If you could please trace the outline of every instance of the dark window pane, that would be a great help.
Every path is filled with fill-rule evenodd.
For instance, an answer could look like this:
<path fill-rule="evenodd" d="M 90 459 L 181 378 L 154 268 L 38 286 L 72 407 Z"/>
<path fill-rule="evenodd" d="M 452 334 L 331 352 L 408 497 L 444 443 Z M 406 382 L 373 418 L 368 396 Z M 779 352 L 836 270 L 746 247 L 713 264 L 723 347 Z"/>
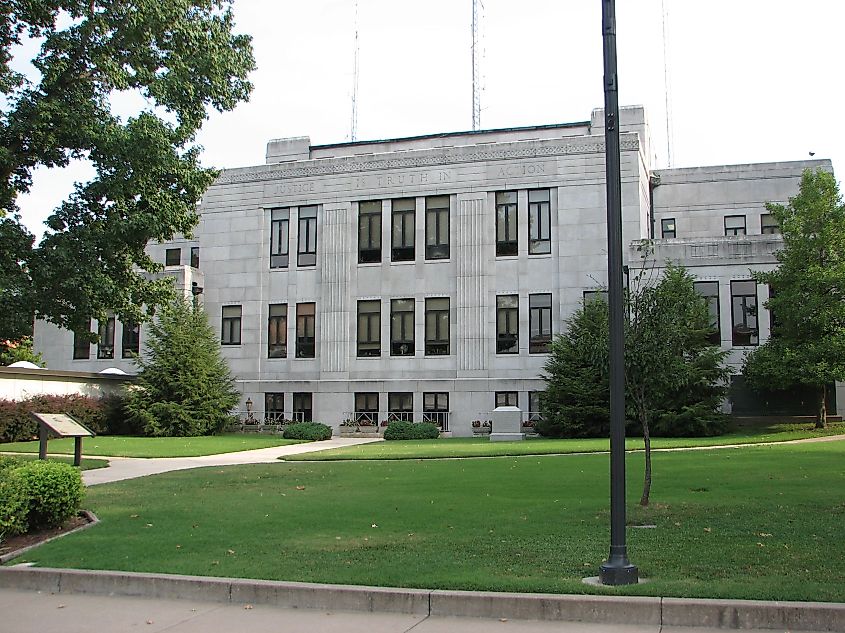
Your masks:
<path fill-rule="evenodd" d="M 496 194 L 496 256 L 510 256 L 518 254 L 517 193 L 509 190 L 508 192 L 500 192 Z"/>
<path fill-rule="evenodd" d="M 181 265 L 181 248 L 167 248 L 165 256 L 165 266 L 177 266 Z"/>
<path fill-rule="evenodd" d="M 241 323 L 242 309 L 240 305 L 234 306 L 225 306 L 222 308 L 221 341 L 221 345 L 239 345 L 241 342 Z"/>
<path fill-rule="evenodd" d="M 529 295 L 529 325 L 530 329 L 529 348 L 529 353 L 549 353 L 550 349 L 552 336 L 551 315 L 551 308 L 552 294 L 537 294 L 535 295 Z"/>
<path fill-rule="evenodd" d="M 269 306 L 268 329 L 268 358 L 285 358 L 287 354 L 287 304 L 272 304 Z"/>
<path fill-rule="evenodd" d="M 357 343 L 357 355 L 360 357 L 379 357 L 381 352 L 380 342 L 381 324 L 380 318 L 381 304 L 380 300 L 365 300 L 358 302 Z"/>
<path fill-rule="evenodd" d="M 391 355 L 396 356 L 413 356 L 415 352 L 414 319 L 414 299 L 395 299 L 391 301 L 391 321 L 390 325 L 391 337 Z"/>
<path fill-rule="evenodd" d="M 519 332 L 518 295 L 503 295 L 497 297 L 497 313 L 496 317 L 497 323 L 497 353 L 504 354 L 518 354 L 519 338 Z"/>
<path fill-rule="evenodd" d="M 315 358 L 315 303 L 302 303 L 297 305 L 296 340 L 296 358 Z"/>

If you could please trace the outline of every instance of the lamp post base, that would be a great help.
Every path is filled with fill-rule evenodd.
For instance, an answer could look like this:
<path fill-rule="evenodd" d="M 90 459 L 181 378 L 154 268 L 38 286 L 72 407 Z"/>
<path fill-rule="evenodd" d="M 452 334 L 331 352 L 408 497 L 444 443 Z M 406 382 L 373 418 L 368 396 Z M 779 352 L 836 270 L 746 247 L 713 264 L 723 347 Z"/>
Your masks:
<path fill-rule="evenodd" d="M 638 575 L 638 568 L 626 559 L 619 561 L 615 561 L 611 560 L 601 566 L 600 571 L 599 580 L 602 585 L 609 585 L 613 586 L 633 584 L 637 584 L 639 580 Z"/>

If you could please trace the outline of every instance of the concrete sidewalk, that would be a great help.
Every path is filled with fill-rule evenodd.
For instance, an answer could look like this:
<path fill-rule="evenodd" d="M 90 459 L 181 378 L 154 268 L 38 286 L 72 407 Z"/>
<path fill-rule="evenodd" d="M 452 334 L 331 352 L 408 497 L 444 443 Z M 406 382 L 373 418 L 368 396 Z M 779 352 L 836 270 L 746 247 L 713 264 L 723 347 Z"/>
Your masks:
<path fill-rule="evenodd" d="M 375 587 L 150 573 L 40 568 L 21 565 L 0 568 L 0 632 L 97 631 L 130 631 L 141 627 L 150 631 L 298 631 L 310 626 L 319 631 L 444 631 L 471 632 L 495 629 L 531 632 L 562 631 L 637 633 L 700 632 L 720 630 L 769 631 L 845 631 L 845 604 L 740 600 L 671 598 L 643 596 L 538 594 Z"/>
<path fill-rule="evenodd" d="M 108 633 L 128 633 L 137 631 L 179 633 L 227 633 L 238 632 L 261 633 L 299 632 L 342 633 L 453 633 L 724 633 L 724 629 L 645 625 L 591 624 L 592 623 L 439 616 L 412 614 L 351 612 L 328 610 L 286 608 L 268 605 L 224 604 L 194 600 L 153 599 L 136 597 L 102 596 L 78 594 L 53 594 L 46 592 L 0 589 L 0 609 L 4 614 L 0 624 L 0 631 L 13 633 L 89 633 L 93 631 Z M 749 633 L 772 633 L 773 629 L 744 629 Z"/>
<path fill-rule="evenodd" d="M 82 473 L 84 483 L 89 486 L 173 471 L 209 466 L 228 466 L 242 464 L 274 463 L 281 457 L 381 441 L 381 438 L 333 438 L 329 440 L 288 445 L 236 452 L 194 457 L 166 458 L 131 458 L 85 455 L 87 457 L 109 460 L 109 466 L 105 468 L 87 470 Z"/>

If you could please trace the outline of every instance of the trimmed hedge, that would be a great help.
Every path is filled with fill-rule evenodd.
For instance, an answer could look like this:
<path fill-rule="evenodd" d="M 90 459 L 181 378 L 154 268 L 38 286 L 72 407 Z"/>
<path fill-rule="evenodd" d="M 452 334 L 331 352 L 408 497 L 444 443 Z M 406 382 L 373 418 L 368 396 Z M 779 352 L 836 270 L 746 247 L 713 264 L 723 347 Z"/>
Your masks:
<path fill-rule="evenodd" d="M 432 423 L 423 422 L 421 423 L 414 423 L 398 421 L 389 423 L 385 430 L 384 435 L 384 440 L 402 440 L 425 439 L 435 439 L 439 437 L 440 432 L 438 426 Z"/>
<path fill-rule="evenodd" d="M 317 441 L 330 439 L 332 435 L 332 428 L 322 423 L 308 422 L 290 424 L 285 427 L 283 433 L 283 438 L 287 439 L 310 440 Z"/>
<path fill-rule="evenodd" d="M 79 395 L 38 395 L 22 401 L 0 400 L 0 442 L 11 442 L 38 439 L 38 424 L 28 416 L 31 412 L 48 413 L 68 413 L 97 434 L 132 434 L 134 430 L 127 426 L 122 397 L 110 396 L 101 398 Z"/>
<path fill-rule="evenodd" d="M 84 494 L 84 489 L 80 471 L 76 468 L 66 463 L 39 460 L 27 462 L 17 468 L 11 470 L 10 474 L 21 479 L 24 493 L 28 503 L 27 522 L 30 529 L 58 526 L 76 514 L 80 507 Z"/>
<path fill-rule="evenodd" d="M 0 470 L 0 541 L 6 536 L 10 536 L 27 532 L 28 527 L 27 516 L 29 505 L 23 480 L 17 472 L 17 468 L 7 467 Z M 1 464 L 9 465 L 5 459 Z"/>

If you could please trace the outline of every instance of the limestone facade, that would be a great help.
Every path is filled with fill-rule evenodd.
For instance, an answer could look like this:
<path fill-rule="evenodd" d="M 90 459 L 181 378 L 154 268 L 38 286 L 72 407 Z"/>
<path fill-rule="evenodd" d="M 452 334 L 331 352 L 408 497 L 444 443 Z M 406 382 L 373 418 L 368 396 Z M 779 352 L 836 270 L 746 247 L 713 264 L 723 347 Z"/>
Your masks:
<path fill-rule="evenodd" d="M 288 418 L 309 417 L 337 427 L 345 420 L 432 419 L 455 435 L 470 435 L 489 419 L 495 406 L 519 406 L 529 420 L 536 407 L 549 342 L 589 292 L 600 292 L 607 280 L 603 112 L 596 109 L 589 122 L 311 147 L 308 137 L 270 141 L 264 166 L 225 170 L 201 202 L 201 220 L 193 239 L 149 246 L 151 254 L 167 266 L 187 294 L 195 282 L 243 396 L 257 414 Z M 832 169 L 829 160 L 663 170 L 652 170 L 648 131 L 642 107 L 622 108 L 621 149 L 624 258 L 632 270 L 642 264 L 635 244 L 653 237 L 657 266 L 669 260 L 686 265 L 699 280 L 718 283 L 701 288 L 717 295 L 720 341 L 737 365 L 744 349 L 768 337 L 767 288 L 747 284 L 750 269 L 772 267 L 780 236 L 768 233 L 765 202 L 784 202 L 795 193 L 804 168 Z M 111 365 L 132 372 L 131 360 L 121 357 L 122 325 L 115 324 L 112 358 L 98 358 L 98 345 L 91 345 L 89 357 L 73 359 L 73 334 L 39 323 L 35 342 L 50 368 L 96 371 Z M 754 321 L 748 308 L 759 305 Z"/>

